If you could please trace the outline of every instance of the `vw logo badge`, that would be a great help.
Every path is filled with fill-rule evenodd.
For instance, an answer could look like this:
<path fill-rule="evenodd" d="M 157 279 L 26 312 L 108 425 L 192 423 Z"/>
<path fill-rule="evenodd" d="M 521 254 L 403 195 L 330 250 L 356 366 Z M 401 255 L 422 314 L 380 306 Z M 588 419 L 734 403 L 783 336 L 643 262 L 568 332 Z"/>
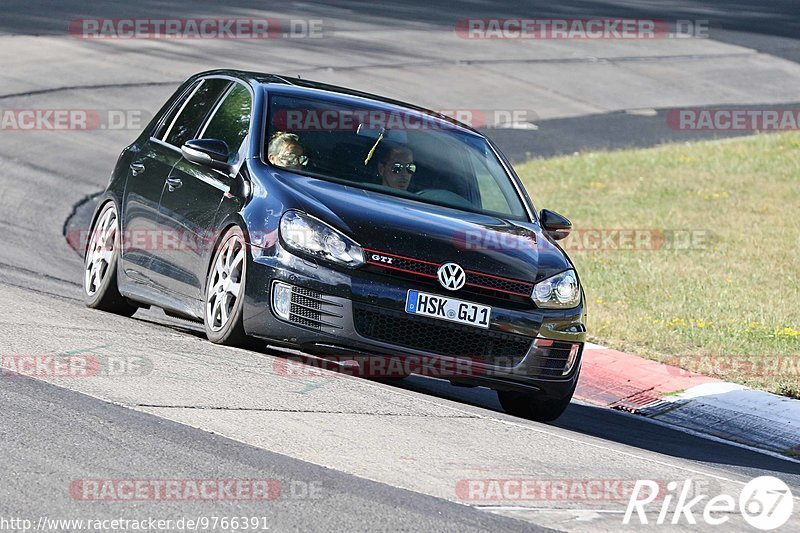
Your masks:
<path fill-rule="evenodd" d="M 449 290 L 458 290 L 462 288 L 466 281 L 465 270 L 457 264 L 450 262 L 441 265 L 437 271 L 437 276 L 440 283 L 443 287 Z"/>

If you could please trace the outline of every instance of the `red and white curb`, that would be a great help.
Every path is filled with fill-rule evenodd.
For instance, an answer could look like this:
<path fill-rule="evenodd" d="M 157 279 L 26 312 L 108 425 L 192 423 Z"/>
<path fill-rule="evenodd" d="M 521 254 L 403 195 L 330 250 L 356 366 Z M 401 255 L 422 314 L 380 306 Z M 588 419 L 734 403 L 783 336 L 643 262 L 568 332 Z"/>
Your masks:
<path fill-rule="evenodd" d="M 595 405 L 632 412 L 686 430 L 782 454 L 800 454 L 800 401 L 753 389 L 597 345 L 587 343 L 584 350 L 581 374 L 575 395 L 576 399 Z"/>

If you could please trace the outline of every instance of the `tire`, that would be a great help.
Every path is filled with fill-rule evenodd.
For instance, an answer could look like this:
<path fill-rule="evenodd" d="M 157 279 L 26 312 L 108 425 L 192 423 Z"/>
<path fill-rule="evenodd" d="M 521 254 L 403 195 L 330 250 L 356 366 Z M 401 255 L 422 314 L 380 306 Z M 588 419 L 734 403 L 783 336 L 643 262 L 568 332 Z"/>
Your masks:
<path fill-rule="evenodd" d="M 117 269 L 121 247 L 118 211 L 114 202 L 110 200 L 101 208 L 90 233 L 84 260 L 84 291 L 85 303 L 88 307 L 130 317 L 135 313 L 138 307 L 121 295 L 118 288 Z"/>
<path fill-rule="evenodd" d="M 243 325 L 243 308 L 247 262 L 247 253 L 244 235 L 239 226 L 234 226 L 227 230 L 220 242 L 210 266 L 204 293 L 204 324 L 207 337 L 213 343 L 231 346 L 248 347 L 254 342 L 245 333 Z"/>
<path fill-rule="evenodd" d="M 546 399 L 533 395 L 515 391 L 496 391 L 501 405 L 506 413 L 523 418 L 541 422 L 550 422 L 555 420 L 560 417 L 569 405 L 575 390 L 574 384 L 567 397 L 559 399 Z"/>

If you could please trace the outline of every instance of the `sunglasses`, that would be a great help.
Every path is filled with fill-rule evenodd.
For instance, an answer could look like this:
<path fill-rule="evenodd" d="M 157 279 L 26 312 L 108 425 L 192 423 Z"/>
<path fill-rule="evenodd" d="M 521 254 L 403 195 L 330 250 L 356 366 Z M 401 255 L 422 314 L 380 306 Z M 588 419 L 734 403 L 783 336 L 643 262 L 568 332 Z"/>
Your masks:
<path fill-rule="evenodd" d="M 298 156 L 294 154 L 286 154 L 278 158 L 284 165 L 291 166 L 306 166 L 309 161 L 308 157 L 304 155 Z"/>
<path fill-rule="evenodd" d="M 391 167 L 391 171 L 396 174 L 398 174 L 404 170 L 411 174 L 415 173 L 417 168 L 415 163 L 408 163 L 404 164 L 400 163 L 394 163 Z"/>

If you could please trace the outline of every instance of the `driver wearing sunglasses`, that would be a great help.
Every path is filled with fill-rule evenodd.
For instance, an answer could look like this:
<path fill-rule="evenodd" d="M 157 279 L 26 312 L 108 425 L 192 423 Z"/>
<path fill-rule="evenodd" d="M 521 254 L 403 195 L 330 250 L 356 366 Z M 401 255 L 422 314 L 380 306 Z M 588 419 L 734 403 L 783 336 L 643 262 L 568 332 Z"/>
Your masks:
<path fill-rule="evenodd" d="M 308 164 L 308 158 L 304 153 L 304 149 L 300 143 L 298 135 L 282 131 L 278 131 L 271 136 L 268 145 L 268 160 L 274 165 L 296 170 L 304 169 Z"/>
<path fill-rule="evenodd" d="M 400 145 L 391 145 L 386 147 L 383 153 L 383 157 L 379 161 L 377 167 L 378 174 L 382 181 L 382 185 L 388 187 L 407 191 L 413 175 L 416 171 L 416 165 L 414 162 L 413 153 L 408 147 Z"/>

